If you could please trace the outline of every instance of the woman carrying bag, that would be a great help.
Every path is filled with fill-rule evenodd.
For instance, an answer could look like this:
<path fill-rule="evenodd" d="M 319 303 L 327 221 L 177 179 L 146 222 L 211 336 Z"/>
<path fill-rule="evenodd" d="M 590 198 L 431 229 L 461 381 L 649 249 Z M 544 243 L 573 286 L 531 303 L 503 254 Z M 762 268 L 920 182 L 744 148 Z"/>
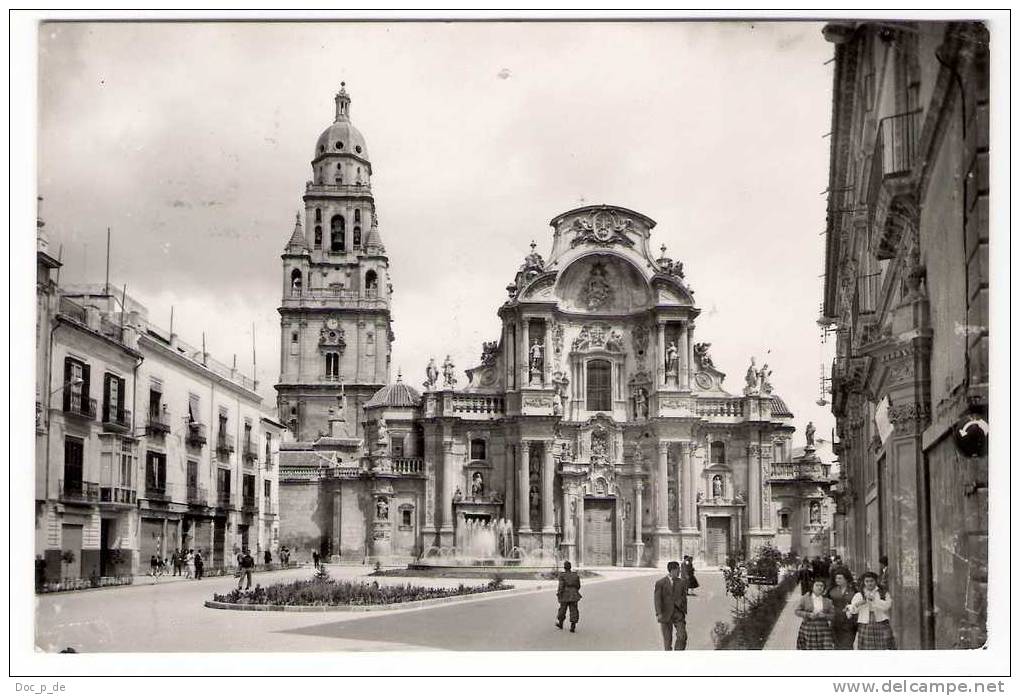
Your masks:
<path fill-rule="evenodd" d="M 817 579 L 813 581 L 811 593 L 803 595 L 799 600 L 795 613 L 802 621 L 798 634 L 796 646 L 798 650 L 834 650 L 833 635 L 830 623 L 833 619 L 835 613 L 832 600 L 825 596 L 825 580 Z"/>
<path fill-rule="evenodd" d="M 878 584 L 878 574 L 868 571 L 862 575 L 862 590 L 856 593 L 846 611 L 848 616 L 857 616 L 857 650 L 884 650 L 895 649 L 895 643 L 889 620 L 889 612 L 892 602 L 891 595 Z"/>

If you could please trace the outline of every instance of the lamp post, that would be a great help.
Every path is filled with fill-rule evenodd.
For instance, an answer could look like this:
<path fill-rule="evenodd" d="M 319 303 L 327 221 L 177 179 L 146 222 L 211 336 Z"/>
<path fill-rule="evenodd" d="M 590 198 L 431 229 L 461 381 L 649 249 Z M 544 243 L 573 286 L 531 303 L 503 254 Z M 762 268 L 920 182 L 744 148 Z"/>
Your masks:
<path fill-rule="evenodd" d="M 83 378 L 76 376 L 56 389 L 55 389 L 49 393 L 49 397 L 60 391 L 61 391 L 70 386 L 81 386 L 84 382 Z"/>

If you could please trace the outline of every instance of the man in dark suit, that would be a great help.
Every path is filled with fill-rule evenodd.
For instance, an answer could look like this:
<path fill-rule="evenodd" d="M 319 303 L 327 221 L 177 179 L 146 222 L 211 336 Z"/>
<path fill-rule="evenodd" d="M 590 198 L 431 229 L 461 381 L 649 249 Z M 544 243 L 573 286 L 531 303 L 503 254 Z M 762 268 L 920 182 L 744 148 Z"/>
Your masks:
<path fill-rule="evenodd" d="M 559 605 L 556 627 L 562 630 L 564 621 L 569 608 L 571 625 L 570 632 L 575 632 L 576 625 L 579 620 L 578 601 L 582 598 L 579 590 L 581 585 L 579 575 L 571 570 L 572 566 L 569 561 L 565 561 L 563 566 L 564 570 L 559 576 L 559 581 L 557 593 L 557 598 Z"/>
<path fill-rule="evenodd" d="M 654 590 L 654 604 L 656 616 L 662 632 L 664 650 L 685 650 L 687 642 L 686 617 L 687 611 L 687 595 L 688 587 L 686 582 L 680 575 L 680 564 L 676 561 L 670 561 L 667 565 L 668 575 L 656 582 Z M 675 644 L 673 644 L 673 635 L 675 629 L 676 635 Z"/>

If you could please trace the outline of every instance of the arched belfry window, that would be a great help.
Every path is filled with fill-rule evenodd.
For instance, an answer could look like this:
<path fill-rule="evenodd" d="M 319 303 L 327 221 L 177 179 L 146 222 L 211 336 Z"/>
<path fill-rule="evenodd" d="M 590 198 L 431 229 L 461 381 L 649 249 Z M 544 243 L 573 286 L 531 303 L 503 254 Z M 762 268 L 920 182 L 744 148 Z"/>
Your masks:
<path fill-rule="evenodd" d="M 366 273 L 365 280 L 365 289 L 367 294 L 373 295 L 377 292 L 378 282 L 377 275 L 374 270 L 370 270 Z"/>
<path fill-rule="evenodd" d="M 356 223 L 360 223 L 361 221 L 360 209 L 355 209 L 354 214 L 354 222 Z"/>
<path fill-rule="evenodd" d="M 319 249 L 322 247 L 322 229 L 321 225 L 316 225 L 314 229 L 314 248 Z"/>
<path fill-rule="evenodd" d="M 317 223 L 321 223 L 322 219 L 321 209 L 317 208 L 315 210 L 315 222 Z"/>
<path fill-rule="evenodd" d="M 302 285 L 302 275 L 300 269 L 293 269 L 291 276 L 291 285 L 292 293 L 297 294 L 301 293 Z"/>
<path fill-rule="evenodd" d="M 710 463 L 725 463 L 726 459 L 725 454 L 725 444 L 720 441 L 711 442 L 710 453 Z"/>
<path fill-rule="evenodd" d="M 343 252 L 345 249 L 345 223 L 344 218 L 340 215 L 334 215 L 331 220 L 331 243 L 330 250 L 334 252 Z"/>
<path fill-rule="evenodd" d="M 354 247 L 361 247 L 361 229 L 358 225 L 353 228 L 353 235 L 352 233 Z"/>
<path fill-rule="evenodd" d="M 586 393 L 587 411 L 612 411 L 612 394 L 611 389 L 612 383 L 611 379 L 612 367 L 610 362 L 606 360 L 597 359 L 588 361 L 586 370 L 587 384 Z"/>
<path fill-rule="evenodd" d="M 339 185 L 343 183 L 343 175 L 342 164 L 337 164 L 335 178 L 335 183 Z"/>

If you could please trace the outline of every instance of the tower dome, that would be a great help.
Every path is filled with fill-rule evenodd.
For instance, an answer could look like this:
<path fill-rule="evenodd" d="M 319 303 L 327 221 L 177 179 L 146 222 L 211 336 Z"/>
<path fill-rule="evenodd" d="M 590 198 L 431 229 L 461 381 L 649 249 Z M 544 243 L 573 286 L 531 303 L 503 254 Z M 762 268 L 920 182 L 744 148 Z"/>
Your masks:
<path fill-rule="evenodd" d="M 350 121 L 350 98 L 345 88 L 345 83 L 341 82 L 341 90 L 335 95 L 336 111 L 334 123 L 324 130 L 317 140 L 314 158 L 318 158 L 325 155 L 337 155 L 341 154 L 352 155 L 368 161 L 367 145 L 362 134 Z"/>

